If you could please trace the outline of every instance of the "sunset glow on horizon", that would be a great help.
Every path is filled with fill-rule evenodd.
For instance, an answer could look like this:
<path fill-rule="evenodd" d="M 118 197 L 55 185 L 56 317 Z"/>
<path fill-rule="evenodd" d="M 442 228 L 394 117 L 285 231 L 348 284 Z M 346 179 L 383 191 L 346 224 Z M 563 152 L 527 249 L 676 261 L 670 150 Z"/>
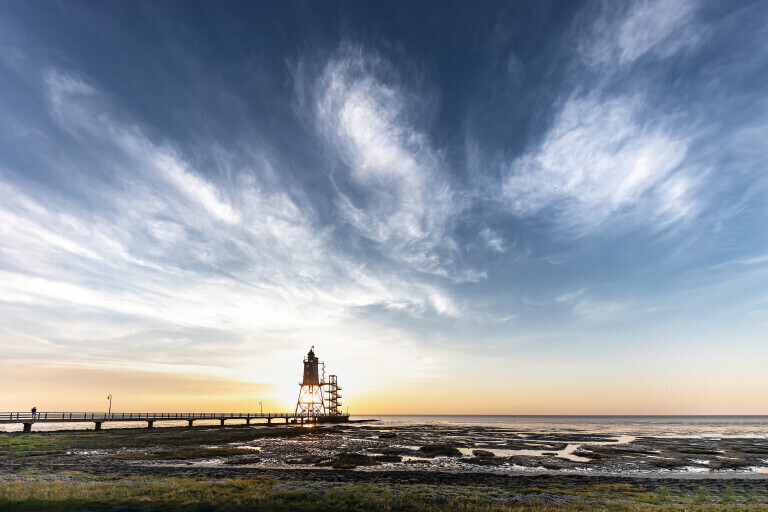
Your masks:
<path fill-rule="evenodd" d="M 342 387 L 342 410 L 355 415 L 397 414 L 556 415 L 768 414 L 768 78 L 767 2 L 629 1 L 550 2 L 285 3 L 119 2 L 2 2 L 0 8 L 0 282 L 0 411 L 106 411 L 110 394 L 117 412 L 225 412 L 294 411 L 304 357 L 311 346 Z"/>

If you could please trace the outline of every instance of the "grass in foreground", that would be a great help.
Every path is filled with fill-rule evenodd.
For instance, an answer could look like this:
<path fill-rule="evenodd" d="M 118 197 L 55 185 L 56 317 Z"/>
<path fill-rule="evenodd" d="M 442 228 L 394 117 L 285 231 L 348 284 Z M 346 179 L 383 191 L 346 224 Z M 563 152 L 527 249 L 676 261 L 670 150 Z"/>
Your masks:
<path fill-rule="evenodd" d="M 468 512 L 523 511 L 586 511 L 600 508 L 617 512 L 674 511 L 763 511 L 768 505 L 768 492 L 734 492 L 730 490 L 715 492 L 704 489 L 693 491 L 672 491 L 661 488 L 649 491 L 627 485 L 597 485 L 573 487 L 511 489 L 501 486 L 462 486 L 407 484 L 360 484 L 267 479 L 229 479 L 129 477 L 92 477 L 88 475 L 65 473 L 56 481 L 39 477 L 19 477 L 14 481 L 0 483 L 0 509 L 6 511 L 48 510 L 52 511 L 97 510 L 143 511 L 160 510 L 209 511 L 213 510 L 336 511 L 427 511 L 452 510 Z"/>

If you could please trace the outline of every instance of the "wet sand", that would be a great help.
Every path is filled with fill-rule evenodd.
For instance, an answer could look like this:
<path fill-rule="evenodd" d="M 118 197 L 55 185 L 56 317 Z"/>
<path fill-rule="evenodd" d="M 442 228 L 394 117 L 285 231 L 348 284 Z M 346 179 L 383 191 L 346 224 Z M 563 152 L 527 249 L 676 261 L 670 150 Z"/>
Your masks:
<path fill-rule="evenodd" d="M 599 508 L 631 512 L 658 510 L 738 510 L 756 511 L 768 509 L 768 473 L 761 472 L 768 464 L 768 440 L 757 437 L 701 437 L 645 436 L 574 429 L 547 432 L 494 426 L 429 424 L 391 426 L 369 423 L 312 427 L 264 426 L 186 427 L 0 434 L 0 509 L 7 510 L 305 510 L 410 510 L 521 511 L 538 510 L 544 505 L 551 510 L 588 510 Z"/>
<path fill-rule="evenodd" d="M 720 438 L 648 437 L 575 431 L 545 433 L 484 426 L 419 425 L 392 427 L 365 424 L 320 426 L 314 428 L 246 426 L 114 430 L 98 432 L 49 432 L 35 434 L 42 444 L 39 453 L 31 452 L 23 456 L 1 455 L 3 480 L 28 470 L 50 474 L 65 471 L 82 471 L 90 474 L 227 477 L 265 475 L 316 480 L 365 481 L 378 479 L 429 482 L 492 482 L 535 479 L 549 481 L 588 479 L 592 481 L 641 483 L 645 486 L 670 485 L 669 481 L 696 482 L 690 485 L 720 485 L 714 483 L 726 479 L 729 485 L 766 485 L 768 478 L 768 440 L 761 438 Z"/>

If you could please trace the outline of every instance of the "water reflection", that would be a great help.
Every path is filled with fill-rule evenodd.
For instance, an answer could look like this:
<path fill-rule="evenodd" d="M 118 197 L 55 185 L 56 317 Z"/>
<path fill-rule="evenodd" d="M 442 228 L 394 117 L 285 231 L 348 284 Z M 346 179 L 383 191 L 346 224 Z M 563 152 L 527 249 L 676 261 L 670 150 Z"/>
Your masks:
<path fill-rule="evenodd" d="M 493 427 L 499 429 L 506 429 L 510 432 L 522 431 L 543 434 L 549 433 L 584 432 L 617 435 L 664 437 L 697 437 L 714 439 L 733 437 L 755 437 L 768 436 L 768 416 L 456 416 L 444 415 L 426 416 L 384 415 L 382 416 L 357 416 L 353 419 L 375 419 L 380 421 L 376 424 L 385 427 L 392 427 L 431 424 L 454 427 Z"/>
<path fill-rule="evenodd" d="M 555 451 L 551 450 L 530 450 L 524 449 L 520 450 L 491 448 L 485 448 L 484 450 L 492 453 L 497 457 L 526 456 L 532 456 L 539 457 L 550 456 L 562 458 L 577 462 L 589 462 L 590 459 L 572 454 L 582 446 L 579 444 L 568 444 L 564 450 Z M 473 452 L 478 449 L 473 448 L 459 448 L 463 456 L 473 456 Z"/>

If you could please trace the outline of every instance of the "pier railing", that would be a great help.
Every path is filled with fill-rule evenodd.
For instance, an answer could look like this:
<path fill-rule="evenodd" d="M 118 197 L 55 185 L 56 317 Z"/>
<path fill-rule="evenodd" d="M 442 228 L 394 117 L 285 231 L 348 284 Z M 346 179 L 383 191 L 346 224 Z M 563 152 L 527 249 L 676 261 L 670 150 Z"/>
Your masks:
<path fill-rule="evenodd" d="M 349 415 L 329 414 L 283 413 L 136 413 L 61 412 L 40 411 L 42 412 L 0 412 L 0 424 L 23 424 L 23 432 L 31 432 L 33 424 L 42 422 L 55 423 L 86 422 L 93 422 L 96 430 L 101 430 L 102 423 L 109 422 L 146 422 L 151 429 L 156 421 L 187 421 L 190 428 L 197 420 L 218 420 L 223 427 L 226 420 L 245 420 L 249 426 L 252 420 L 261 419 L 266 419 L 269 425 L 274 420 L 284 420 L 285 424 L 292 423 L 306 423 L 345 422 L 349 420 Z"/>
<path fill-rule="evenodd" d="M 88 412 L 59 412 L 43 411 L 34 413 L 30 412 L 0 412 L 0 423 L 69 422 L 133 421 L 214 420 L 237 419 L 291 419 L 307 417 L 309 416 L 292 412 L 282 413 L 143 413 L 110 413 Z M 312 415 L 312 417 L 319 416 L 332 416 L 330 415 Z"/>

